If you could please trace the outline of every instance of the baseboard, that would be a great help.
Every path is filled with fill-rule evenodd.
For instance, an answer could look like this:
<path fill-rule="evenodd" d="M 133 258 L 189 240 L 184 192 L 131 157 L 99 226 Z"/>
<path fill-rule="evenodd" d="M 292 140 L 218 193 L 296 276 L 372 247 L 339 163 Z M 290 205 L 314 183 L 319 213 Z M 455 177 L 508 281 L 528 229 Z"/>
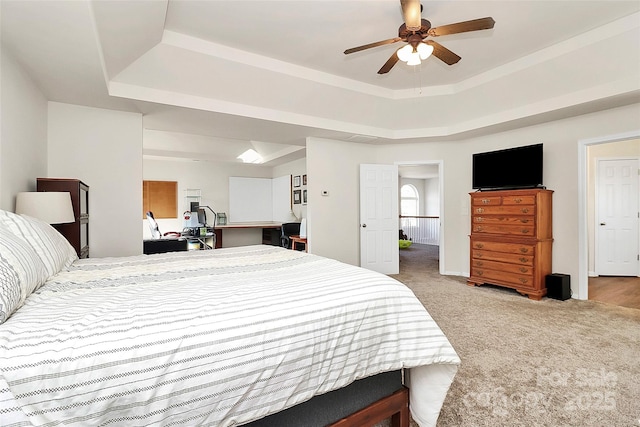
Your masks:
<path fill-rule="evenodd" d="M 596 272 L 592 271 L 589 271 L 588 273 L 588 277 L 597 277 L 599 276 Z"/>
<path fill-rule="evenodd" d="M 470 273 L 468 272 L 458 272 L 446 271 L 445 270 L 444 275 L 451 276 L 457 276 L 469 278 L 470 277 Z"/>

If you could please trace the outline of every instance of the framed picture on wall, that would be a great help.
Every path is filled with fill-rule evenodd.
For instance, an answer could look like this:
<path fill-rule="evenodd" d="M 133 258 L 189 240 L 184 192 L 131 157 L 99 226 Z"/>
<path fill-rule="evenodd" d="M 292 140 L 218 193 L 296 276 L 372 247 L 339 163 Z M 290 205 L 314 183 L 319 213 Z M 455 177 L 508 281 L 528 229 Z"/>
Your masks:
<path fill-rule="evenodd" d="M 300 176 L 294 176 L 294 180 L 293 183 L 294 187 L 300 187 L 301 185 L 301 181 Z"/>
<path fill-rule="evenodd" d="M 302 185 L 307 185 L 307 176 L 305 173 L 302 177 Z"/>
<path fill-rule="evenodd" d="M 305 205 L 307 204 L 307 189 L 304 189 L 302 195 L 302 204 Z"/>
<path fill-rule="evenodd" d="M 293 200 L 294 204 L 301 204 L 301 190 L 294 190 L 293 193 Z"/>

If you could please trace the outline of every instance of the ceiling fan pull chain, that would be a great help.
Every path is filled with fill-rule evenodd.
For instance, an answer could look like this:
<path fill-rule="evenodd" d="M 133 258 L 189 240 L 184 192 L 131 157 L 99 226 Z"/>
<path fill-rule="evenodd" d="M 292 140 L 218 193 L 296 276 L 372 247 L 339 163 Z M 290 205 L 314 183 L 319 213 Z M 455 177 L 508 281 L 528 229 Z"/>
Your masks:
<path fill-rule="evenodd" d="M 417 68 L 421 68 L 421 64 L 418 65 L 413 67 L 414 77 L 414 81 L 417 81 L 417 91 L 418 95 L 422 95 L 422 83 L 421 74 Z"/>

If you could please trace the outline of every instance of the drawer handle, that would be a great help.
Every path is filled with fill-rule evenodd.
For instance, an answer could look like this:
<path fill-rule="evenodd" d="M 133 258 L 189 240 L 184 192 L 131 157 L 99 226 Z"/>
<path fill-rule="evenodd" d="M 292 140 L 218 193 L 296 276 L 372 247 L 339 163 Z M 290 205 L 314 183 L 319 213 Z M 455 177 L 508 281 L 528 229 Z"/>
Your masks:
<path fill-rule="evenodd" d="M 476 248 L 482 249 L 484 246 L 484 244 L 480 243 L 478 243 L 474 246 L 476 246 Z"/>
<path fill-rule="evenodd" d="M 474 229 L 474 231 L 481 232 L 483 229 L 484 228 L 480 226 L 476 226 Z"/>
<path fill-rule="evenodd" d="M 524 278 L 520 278 L 519 280 L 524 284 L 528 282 L 528 279 Z"/>
<path fill-rule="evenodd" d="M 528 253 L 529 249 L 527 248 L 521 247 L 520 249 L 521 253 Z"/>
<path fill-rule="evenodd" d="M 513 200 L 517 203 L 521 203 L 522 201 L 522 199 L 521 198 L 517 198 Z"/>
<path fill-rule="evenodd" d="M 528 213 L 529 211 L 529 209 L 527 208 L 522 208 L 521 211 L 523 213 Z"/>
<path fill-rule="evenodd" d="M 523 263 L 527 263 L 528 262 L 528 258 L 522 257 L 518 259 Z"/>
<path fill-rule="evenodd" d="M 484 211 L 484 209 L 482 208 L 477 208 L 476 211 L 478 213 L 483 213 Z"/>
<path fill-rule="evenodd" d="M 478 276 L 482 276 L 483 274 L 483 270 L 476 270 L 476 273 Z"/>
<path fill-rule="evenodd" d="M 522 266 L 519 270 L 523 273 L 529 272 L 528 271 L 528 269 L 523 267 Z"/>
<path fill-rule="evenodd" d="M 525 223 L 525 224 L 529 222 L 529 219 L 523 219 L 525 218 L 521 219 L 520 220 L 521 223 Z"/>
<path fill-rule="evenodd" d="M 530 231 L 530 229 L 523 229 L 521 230 L 522 234 L 528 234 Z"/>
<path fill-rule="evenodd" d="M 485 204 L 491 203 L 490 202 L 490 200 L 488 199 L 482 199 L 482 203 Z"/>
<path fill-rule="evenodd" d="M 483 262 L 481 261 L 476 261 L 476 266 L 481 267 L 483 266 Z"/>
<path fill-rule="evenodd" d="M 484 220 L 484 218 L 482 217 L 476 217 L 476 222 L 483 222 Z"/>
<path fill-rule="evenodd" d="M 475 256 L 477 258 L 481 258 L 485 255 L 482 253 L 476 253 Z"/>

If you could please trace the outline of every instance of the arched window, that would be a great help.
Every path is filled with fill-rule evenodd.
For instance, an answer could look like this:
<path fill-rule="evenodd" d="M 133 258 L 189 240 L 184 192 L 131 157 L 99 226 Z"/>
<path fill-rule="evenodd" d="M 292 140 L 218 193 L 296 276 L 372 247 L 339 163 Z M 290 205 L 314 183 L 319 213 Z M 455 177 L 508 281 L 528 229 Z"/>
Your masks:
<path fill-rule="evenodd" d="M 412 184 L 406 184 L 401 186 L 401 200 L 400 211 L 402 216 L 419 216 L 419 194 L 417 190 Z"/>

